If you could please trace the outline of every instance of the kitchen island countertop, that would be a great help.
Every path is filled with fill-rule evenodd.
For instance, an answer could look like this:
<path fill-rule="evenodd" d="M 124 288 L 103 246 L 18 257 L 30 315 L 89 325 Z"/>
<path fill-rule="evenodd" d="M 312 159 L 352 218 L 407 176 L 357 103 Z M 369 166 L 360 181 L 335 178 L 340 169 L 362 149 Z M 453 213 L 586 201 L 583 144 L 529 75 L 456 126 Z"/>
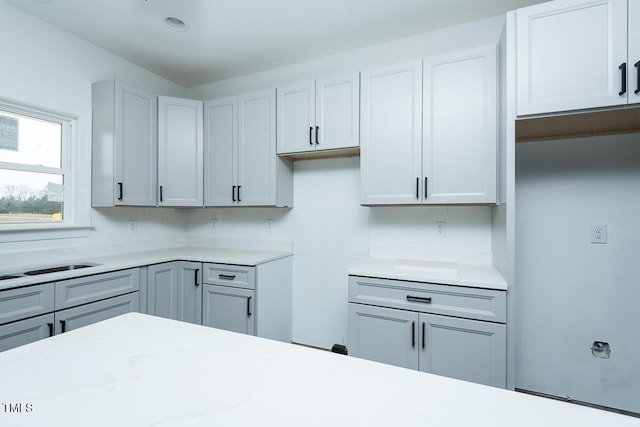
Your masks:
<path fill-rule="evenodd" d="M 461 381 L 318 350 L 137 313 L 130 313 L 11 350 L 0 353 L 0 400 L 6 409 L 0 408 L 0 425 L 15 426 L 227 426 L 392 426 L 529 427 L 565 425 L 587 427 L 639 427 L 640 419 L 501 389 Z"/>

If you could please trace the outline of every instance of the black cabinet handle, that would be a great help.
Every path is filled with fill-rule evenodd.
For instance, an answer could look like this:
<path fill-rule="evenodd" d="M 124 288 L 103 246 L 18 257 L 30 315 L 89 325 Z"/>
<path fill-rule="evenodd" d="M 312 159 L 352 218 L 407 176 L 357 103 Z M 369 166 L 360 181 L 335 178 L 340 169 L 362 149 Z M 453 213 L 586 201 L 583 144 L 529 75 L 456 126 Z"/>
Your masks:
<path fill-rule="evenodd" d="M 319 126 L 316 126 L 315 133 L 316 145 L 320 144 L 319 143 Z"/>
<path fill-rule="evenodd" d="M 637 70 L 637 87 L 634 92 L 635 94 L 639 94 L 640 92 L 640 61 L 637 61 L 634 65 L 634 66 Z"/>
<path fill-rule="evenodd" d="M 232 201 L 235 202 L 236 200 L 236 195 L 235 197 L 236 191 L 236 186 L 234 186 L 236 185 L 232 186 Z"/>
<path fill-rule="evenodd" d="M 416 199 L 419 199 L 419 183 L 420 179 L 418 176 L 416 179 Z"/>
<path fill-rule="evenodd" d="M 241 199 L 240 193 L 241 195 L 241 187 L 239 184 L 237 187 L 237 201 L 239 202 L 243 201 Z"/>
<path fill-rule="evenodd" d="M 252 298 L 250 295 L 247 299 L 247 316 L 251 316 L 252 314 L 251 309 L 251 305 L 250 303 Z"/>
<path fill-rule="evenodd" d="M 226 280 L 234 280 L 236 276 L 234 275 L 230 275 L 220 274 L 218 275 L 219 279 Z"/>
<path fill-rule="evenodd" d="M 425 177 L 424 188 L 424 199 L 426 200 L 428 197 L 428 177 Z"/>
<path fill-rule="evenodd" d="M 429 304 L 432 302 L 432 298 L 430 297 L 421 297 L 409 295 L 407 295 L 406 298 L 407 301 L 423 303 Z"/>
<path fill-rule="evenodd" d="M 118 182 L 118 185 L 119 191 L 117 199 L 120 200 L 124 199 L 123 198 L 123 184 L 122 182 Z"/>
<path fill-rule="evenodd" d="M 53 323 L 47 323 L 48 328 L 49 332 L 49 337 L 53 336 L 54 334 L 54 329 L 53 331 L 54 325 Z"/>
<path fill-rule="evenodd" d="M 412 322 L 412 347 L 415 347 L 415 325 L 416 321 Z"/>
<path fill-rule="evenodd" d="M 160 189 L 160 202 L 163 202 L 163 187 L 161 184 Z"/>
<path fill-rule="evenodd" d="M 313 131 L 313 127 L 310 127 L 309 134 L 309 144 L 312 145 L 313 145 L 312 136 Z"/>
<path fill-rule="evenodd" d="M 619 66 L 620 71 L 621 69 L 622 88 L 620 92 L 619 91 L 619 96 L 621 96 L 625 94 L 627 90 L 627 65 L 628 64 L 624 63 Z"/>
<path fill-rule="evenodd" d="M 424 350 L 425 346 L 425 322 L 423 322 L 422 325 L 422 347 Z"/>
<path fill-rule="evenodd" d="M 60 320 L 61 328 L 61 333 L 65 333 L 66 331 L 66 321 L 64 320 Z"/>
<path fill-rule="evenodd" d="M 195 287 L 198 287 L 199 285 L 198 276 L 200 269 L 195 269 L 195 279 L 194 283 Z"/>

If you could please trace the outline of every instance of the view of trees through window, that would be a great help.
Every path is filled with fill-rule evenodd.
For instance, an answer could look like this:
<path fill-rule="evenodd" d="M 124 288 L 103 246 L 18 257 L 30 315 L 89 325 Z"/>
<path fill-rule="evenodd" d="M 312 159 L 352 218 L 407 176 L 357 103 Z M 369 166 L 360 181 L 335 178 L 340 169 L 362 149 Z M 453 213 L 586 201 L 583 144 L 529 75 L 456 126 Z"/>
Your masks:
<path fill-rule="evenodd" d="M 0 223 L 17 222 L 40 222 L 63 221 L 64 185 L 65 170 L 63 163 L 63 123 L 42 118 L 0 109 Z"/>

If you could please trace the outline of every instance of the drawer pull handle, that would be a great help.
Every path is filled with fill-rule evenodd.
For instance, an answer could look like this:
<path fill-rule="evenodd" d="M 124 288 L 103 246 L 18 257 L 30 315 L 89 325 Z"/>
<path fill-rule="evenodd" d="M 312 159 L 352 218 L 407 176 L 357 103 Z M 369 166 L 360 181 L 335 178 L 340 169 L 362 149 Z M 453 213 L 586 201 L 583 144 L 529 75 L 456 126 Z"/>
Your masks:
<path fill-rule="evenodd" d="M 49 337 L 52 337 L 54 334 L 54 324 L 52 323 L 47 323 L 49 333 Z"/>
<path fill-rule="evenodd" d="M 228 280 L 234 280 L 236 276 L 234 275 L 218 274 L 219 279 Z"/>
<path fill-rule="evenodd" d="M 66 321 L 64 320 L 60 320 L 61 328 L 61 333 L 65 333 L 66 331 Z"/>
<path fill-rule="evenodd" d="M 432 298 L 430 297 L 421 297 L 409 295 L 407 295 L 406 298 L 407 301 L 423 303 L 429 304 L 432 302 Z"/>

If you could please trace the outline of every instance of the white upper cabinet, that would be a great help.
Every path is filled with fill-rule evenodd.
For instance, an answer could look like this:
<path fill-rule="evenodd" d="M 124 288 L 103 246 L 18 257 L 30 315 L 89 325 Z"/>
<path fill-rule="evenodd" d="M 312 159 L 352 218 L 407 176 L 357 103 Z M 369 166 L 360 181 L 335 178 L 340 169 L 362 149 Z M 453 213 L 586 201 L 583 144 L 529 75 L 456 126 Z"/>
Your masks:
<path fill-rule="evenodd" d="M 422 61 L 415 61 L 369 70 L 362 72 L 361 89 L 361 202 L 364 205 L 387 204 L 421 204 L 419 189 L 422 171 Z"/>
<path fill-rule="evenodd" d="M 277 149 L 278 154 L 289 154 L 355 148 L 359 147 L 359 72 L 335 76 L 330 76 L 310 82 L 278 88 L 278 99 L 277 128 L 278 132 Z"/>
<path fill-rule="evenodd" d="M 629 103 L 640 103 L 640 2 L 636 0 L 630 0 L 628 6 L 628 57 L 630 74 L 629 81 L 628 99 Z"/>
<path fill-rule="evenodd" d="M 203 103 L 199 101 L 161 96 L 158 100 L 158 166 L 159 206 L 203 206 Z"/>
<path fill-rule="evenodd" d="M 109 80 L 92 84 L 92 109 L 93 123 L 92 146 L 92 207 L 102 207 L 119 205 L 140 206 L 155 206 L 157 201 L 157 100 L 156 96 L 116 80 Z"/>
<path fill-rule="evenodd" d="M 634 95 L 635 88 L 629 91 L 629 76 L 637 72 L 633 65 L 640 57 L 627 61 L 627 0 L 556 0 L 517 10 L 517 115 L 525 115 L 583 109 L 627 104 L 629 92 Z M 630 10 L 637 15 L 637 0 L 631 0 L 629 4 Z M 637 35 L 632 43 L 640 43 Z M 629 46 L 629 53 L 638 47 Z M 635 29 L 630 35 L 637 34 Z"/>
<path fill-rule="evenodd" d="M 290 161 L 276 157 L 276 97 L 274 89 L 255 93 L 205 102 L 205 206 L 266 206 L 293 207 L 293 169 Z"/>
<path fill-rule="evenodd" d="M 495 45 L 429 58 L 424 61 L 423 165 L 422 203 L 439 204 L 476 203 L 495 203 L 497 188 L 496 166 L 497 154 L 497 62 Z"/>

